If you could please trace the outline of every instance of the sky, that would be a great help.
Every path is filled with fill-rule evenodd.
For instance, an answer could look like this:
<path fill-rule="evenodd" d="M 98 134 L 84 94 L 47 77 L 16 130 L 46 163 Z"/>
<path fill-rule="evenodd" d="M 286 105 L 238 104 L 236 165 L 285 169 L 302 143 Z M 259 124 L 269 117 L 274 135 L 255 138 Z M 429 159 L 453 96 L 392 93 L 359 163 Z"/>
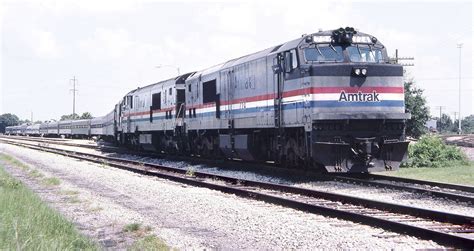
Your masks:
<path fill-rule="evenodd" d="M 72 114 L 72 77 L 77 78 L 76 113 L 91 112 L 93 116 L 102 116 L 112 110 L 114 105 L 130 90 L 176 76 L 178 67 L 181 73 L 199 70 L 297 38 L 303 34 L 349 26 L 377 37 L 388 49 L 389 55 L 394 55 L 397 48 L 401 57 L 414 57 L 414 66 L 406 67 L 406 76 L 415 80 L 417 87 L 423 89 L 433 116 L 439 114 L 439 107 L 452 117 L 458 110 L 459 81 L 459 60 L 461 52 L 461 113 L 463 117 L 474 113 L 474 88 L 472 75 L 473 63 L 473 4 L 469 1 L 241 1 L 208 1 L 96 0 L 40 0 L 36 1 L 14 0 L 3 0 L 0 4 L 0 42 L 1 49 L 0 72 L 0 113 L 13 113 L 24 119 L 44 120 L 59 119 L 63 114 Z M 461 51 L 457 47 L 457 43 L 464 43 Z"/>

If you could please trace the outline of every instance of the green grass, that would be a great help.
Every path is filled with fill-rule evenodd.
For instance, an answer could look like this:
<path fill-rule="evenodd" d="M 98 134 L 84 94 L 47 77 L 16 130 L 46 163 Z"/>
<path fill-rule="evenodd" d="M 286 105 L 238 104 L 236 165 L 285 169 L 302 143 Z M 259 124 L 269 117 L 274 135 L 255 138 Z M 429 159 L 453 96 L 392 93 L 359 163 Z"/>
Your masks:
<path fill-rule="evenodd" d="M 16 159 L 11 156 L 3 154 L 0 154 L 0 160 L 2 160 L 8 162 L 12 164 L 16 167 L 19 167 L 25 171 L 27 171 L 31 168 L 25 164 Z"/>
<path fill-rule="evenodd" d="M 393 172 L 384 172 L 379 174 L 393 176 L 416 179 L 433 181 L 440 182 L 457 184 L 474 186 L 474 162 L 469 165 L 453 165 L 449 167 L 427 168 L 400 168 L 400 170 Z"/>
<path fill-rule="evenodd" d="M 72 223 L 68 221 L 57 212 L 48 207 L 40 198 L 21 183 L 8 175 L 0 163 L 0 250 L 97 250 L 98 248 L 95 243 L 83 236 L 77 231 Z"/>
<path fill-rule="evenodd" d="M 132 224 L 128 224 L 124 226 L 123 230 L 126 232 L 135 232 L 141 229 L 141 224 L 139 223 L 130 223 Z"/>
<path fill-rule="evenodd" d="M 51 178 L 46 178 L 42 180 L 42 183 L 47 186 L 58 186 L 60 184 L 60 180 L 58 178 L 54 177 L 49 177 Z"/>
<path fill-rule="evenodd" d="M 45 176 L 37 170 L 36 169 L 32 169 L 34 170 L 31 170 L 28 174 L 30 177 L 35 178 L 39 178 Z"/>
<path fill-rule="evenodd" d="M 148 235 L 138 240 L 133 243 L 129 250 L 135 251 L 142 250 L 170 250 L 170 246 L 169 248 L 164 241 L 154 235 Z"/>

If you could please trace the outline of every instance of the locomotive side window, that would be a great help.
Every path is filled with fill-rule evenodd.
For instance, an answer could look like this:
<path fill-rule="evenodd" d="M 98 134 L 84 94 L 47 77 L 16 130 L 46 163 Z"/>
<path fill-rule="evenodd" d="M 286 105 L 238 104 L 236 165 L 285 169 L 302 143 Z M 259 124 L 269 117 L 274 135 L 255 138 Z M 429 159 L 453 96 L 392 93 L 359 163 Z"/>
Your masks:
<path fill-rule="evenodd" d="M 156 93 L 152 95 L 152 109 L 157 110 L 161 109 L 161 91 L 160 93 Z"/>
<path fill-rule="evenodd" d="M 292 56 L 292 69 L 296 69 L 298 66 L 298 62 L 296 50 L 292 49 L 294 50 L 291 50 Z"/>
<path fill-rule="evenodd" d="M 344 58 L 343 55 L 341 46 L 323 45 L 319 44 L 314 47 L 310 48 L 305 48 L 304 50 L 304 54 L 306 61 L 328 62 L 342 62 Z"/>
<path fill-rule="evenodd" d="M 208 103 L 215 102 L 216 98 L 216 79 L 209 81 L 203 83 L 203 103 Z"/>

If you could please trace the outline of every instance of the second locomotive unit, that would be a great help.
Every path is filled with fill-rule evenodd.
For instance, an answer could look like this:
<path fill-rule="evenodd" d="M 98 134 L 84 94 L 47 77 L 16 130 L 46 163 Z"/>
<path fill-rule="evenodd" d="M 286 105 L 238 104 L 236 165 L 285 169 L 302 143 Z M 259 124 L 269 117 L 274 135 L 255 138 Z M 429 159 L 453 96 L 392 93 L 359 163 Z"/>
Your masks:
<path fill-rule="evenodd" d="M 136 148 L 175 154 L 193 155 L 208 158 L 226 158 L 257 162 L 271 161 L 284 166 L 319 168 L 331 172 L 366 172 L 392 170 L 397 169 L 406 156 L 408 143 L 405 138 L 405 121 L 411 117 L 405 110 L 402 66 L 390 62 L 385 47 L 374 36 L 356 31 L 352 28 L 317 32 L 255 53 L 231 60 L 204 70 L 185 74 L 128 92 L 109 115 L 91 120 L 89 135 L 114 139 L 121 144 Z M 21 129 L 9 128 L 9 132 L 22 132 Z"/>

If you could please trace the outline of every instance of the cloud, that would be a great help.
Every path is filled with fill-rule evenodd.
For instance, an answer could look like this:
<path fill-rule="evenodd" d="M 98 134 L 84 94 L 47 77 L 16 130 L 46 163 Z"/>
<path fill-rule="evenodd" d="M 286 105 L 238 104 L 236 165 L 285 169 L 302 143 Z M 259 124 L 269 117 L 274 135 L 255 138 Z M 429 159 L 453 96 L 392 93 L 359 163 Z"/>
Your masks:
<path fill-rule="evenodd" d="M 31 49 L 35 55 L 41 58 L 48 58 L 46 59 L 58 58 L 61 54 L 61 50 L 54 36 L 51 32 L 40 30 L 32 30 L 30 34 L 26 39 Z"/>
<path fill-rule="evenodd" d="M 79 46 L 83 53 L 89 57 L 97 60 L 104 59 L 113 59 L 122 58 L 127 52 L 134 44 L 131 39 L 127 31 L 122 29 L 110 30 L 112 29 L 97 28 L 94 33 L 92 37 L 84 39 L 79 42 Z"/>

